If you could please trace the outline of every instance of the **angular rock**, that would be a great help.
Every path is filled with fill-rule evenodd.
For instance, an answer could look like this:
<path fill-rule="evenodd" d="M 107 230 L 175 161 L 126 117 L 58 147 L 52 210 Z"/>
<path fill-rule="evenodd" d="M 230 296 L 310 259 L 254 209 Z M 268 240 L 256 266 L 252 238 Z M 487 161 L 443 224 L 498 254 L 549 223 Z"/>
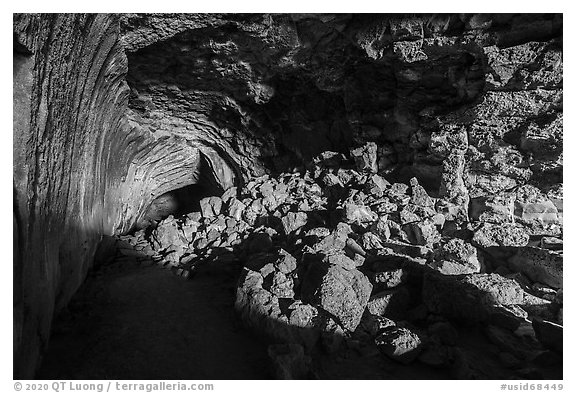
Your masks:
<path fill-rule="evenodd" d="M 497 224 L 485 223 L 474 233 L 472 243 L 479 247 L 485 248 L 496 247 L 523 247 L 527 245 L 529 241 L 529 236 L 521 225 L 510 223 Z"/>
<path fill-rule="evenodd" d="M 410 197 L 407 195 L 408 185 L 401 183 L 394 183 L 387 189 L 387 194 L 393 201 L 398 203 L 402 205 L 406 205 L 410 201 Z"/>
<path fill-rule="evenodd" d="M 380 240 L 388 240 L 390 237 L 390 228 L 389 226 L 386 218 L 381 216 L 378 219 L 370 228 L 370 231 L 374 234 L 378 236 Z"/>
<path fill-rule="evenodd" d="M 369 142 L 362 146 L 357 148 L 350 151 L 351 156 L 354 160 L 359 171 L 363 172 L 363 171 L 375 173 L 378 171 L 377 156 L 377 145 L 373 142 Z"/>
<path fill-rule="evenodd" d="M 434 202 L 429 196 L 426 191 L 418 182 L 417 178 L 411 178 L 410 180 L 411 192 L 411 196 L 410 203 L 417 206 L 426 207 L 434 207 Z"/>
<path fill-rule="evenodd" d="M 389 317 L 395 319 L 400 319 L 404 317 L 410 302 L 410 291 L 406 288 L 401 287 L 382 291 L 370 297 L 366 307 L 367 311 L 372 315 Z"/>
<path fill-rule="evenodd" d="M 408 272 L 400 268 L 392 270 L 372 273 L 369 277 L 374 288 L 380 290 L 386 289 L 390 289 L 394 288 L 407 281 L 408 277 Z"/>
<path fill-rule="evenodd" d="M 242 202 L 236 198 L 232 198 L 229 203 L 228 214 L 232 217 L 237 220 L 240 220 L 243 212 L 246 207 L 246 205 Z"/>
<path fill-rule="evenodd" d="M 440 241 L 441 236 L 433 222 L 430 220 L 423 221 L 413 222 L 406 225 L 404 227 L 409 239 L 412 244 L 423 246 L 431 246 Z"/>
<path fill-rule="evenodd" d="M 238 190 L 237 187 L 230 187 L 222 194 L 220 198 L 222 199 L 223 204 L 227 204 L 232 198 L 236 198 L 238 194 Z"/>
<path fill-rule="evenodd" d="M 385 248 L 391 250 L 390 254 L 405 255 L 414 258 L 426 258 L 433 252 L 429 247 L 410 244 L 392 240 L 390 240 L 382 243 Z"/>
<path fill-rule="evenodd" d="M 398 207 L 395 203 L 394 203 L 387 197 L 383 197 L 378 200 L 378 201 L 371 205 L 372 210 L 380 215 L 385 214 L 389 214 L 397 211 Z"/>
<path fill-rule="evenodd" d="M 424 37 L 423 26 L 423 22 L 421 19 L 403 18 L 394 18 L 389 21 L 390 31 L 391 36 L 394 41 L 411 41 L 420 39 Z"/>
<path fill-rule="evenodd" d="M 302 303 L 300 300 L 296 300 L 293 304 L 289 306 L 290 313 L 289 316 L 289 321 L 290 325 L 297 327 L 304 328 L 310 328 L 314 326 L 314 320 L 318 314 L 318 310 L 314 306 L 307 304 Z"/>
<path fill-rule="evenodd" d="M 207 197 L 200 200 L 200 208 L 202 215 L 204 218 L 216 216 L 220 214 L 222 206 L 222 198 L 215 196 Z"/>
<path fill-rule="evenodd" d="M 443 243 L 434 252 L 433 261 L 428 265 L 432 268 L 446 275 L 455 275 L 475 273 L 479 273 L 482 268 L 478 259 L 477 250 L 475 247 L 461 239 L 453 238 Z"/>
<path fill-rule="evenodd" d="M 529 277 L 532 281 L 546 284 L 554 288 L 563 288 L 563 254 L 553 251 L 535 247 L 524 247 L 517 252 L 508 262 L 509 268 L 515 271 L 520 272 Z"/>
<path fill-rule="evenodd" d="M 382 197 L 387 187 L 391 184 L 381 176 L 376 174 L 372 174 L 374 175 L 369 176 L 365 184 L 365 191 L 368 195 L 372 195 L 378 197 Z"/>
<path fill-rule="evenodd" d="M 489 320 L 490 324 L 507 329 L 511 331 L 514 331 L 520 327 L 522 323 L 526 321 L 529 314 L 519 306 L 515 305 L 496 305 L 490 309 Z"/>
<path fill-rule="evenodd" d="M 337 253 L 339 254 L 334 254 L 328 255 L 324 258 L 324 262 L 334 265 L 338 265 L 347 270 L 351 270 L 356 269 L 356 265 L 354 261 L 344 254 L 342 253 Z"/>
<path fill-rule="evenodd" d="M 496 224 L 507 223 L 512 223 L 514 220 L 514 199 L 513 195 L 504 193 L 490 196 L 484 196 L 470 199 L 469 212 L 470 219 L 473 221 L 487 222 Z"/>
<path fill-rule="evenodd" d="M 151 237 L 154 250 L 159 250 L 167 248 L 172 245 L 176 245 L 185 248 L 188 243 L 184 235 L 179 229 L 177 221 L 171 215 L 168 218 L 160 222 L 158 226 L 153 230 Z"/>
<path fill-rule="evenodd" d="M 365 256 L 366 252 L 354 239 L 350 238 L 346 238 L 346 249 L 345 247 L 346 252 L 355 255 Z"/>
<path fill-rule="evenodd" d="M 558 209 L 551 199 L 536 187 L 528 185 L 525 185 L 518 188 L 515 192 L 514 213 L 516 222 L 520 223 L 529 228 L 529 233 L 533 235 L 548 234 L 556 235 L 560 233 L 560 229 L 562 225 L 560 218 Z"/>
<path fill-rule="evenodd" d="M 416 334 L 406 328 L 392 327 L 393 328 L 386 329 L 375 339 L 375 343 L 381 352 L 392 359 L 405 364 L 409 364 L 417 358 L 421 350 L 421 340 Z"/>
<path fill-rule="evenodd" d="M 365 232 L 362 236 L 362 240 L 363 248 L 369 251 L 376 252 L 374 251 L 382 250 L 384 247 L 379 237 L 374 234 L 371 232 Z"/>
<path fill-rule="evenodd" d="M 285 234 L 290 234 L 303 226 L 307 223 L 308 219 L 308 215 L 304 212 L 289 212 L 286 216 L 281 219 Z"/>
<path fill-rule="evenodd" d="M 363 223 L 375 221 L 378 217 L 376 213 L 372 212 L 372 210 L 367 206 L 349 203 L 344 206 L 344 215 L 346 222 L 351 223 Z"/>
<path fill-rule="evenodd" d="M 418 222 L 423 218 L 414 212 L 414 210 L 409 208 L 410 205 L 406 205 L 400 212 L 399 216 L 401 225 L 404 225 L 412 223 Z"/>
<path fill-rule="evenodd" d="M 380 334 L 384 330 L 396 326 L 396 323 L 392 320 L 382 316 L 378 316 L 365 312 L 363 315 L 360 326 L 367 332 L 370 336 L 375 337 Z"/>
<path fill-rule="evenodd" d="M 424 303 L 430 311 L 453 318 L 477 322 L 487 320 L 494 305 L 501 305 L 522 304 L 524 297 L 524 292 L 518 283 L 497 274 L 472 274 L 461 277 L 451 276 L 443 276 L 436 273 L 431 273 L 424 276 L 423 290 L 422 294 Z"/>
<path fill-rule="evenodd" d="M 541 238 L 540 245 L 541 248 L 557 251 L 562 250 L 563 248 L 563 240 L 559 238 L 545 236 Z"/>
<path fill-rule="evenodd" d="M 288 274 L 292 272 L 296 269 L 297 265 L 296 259 L 283 249 L 278 250 L 278 256 L 274 264 L 279 271 L 284 274 Z"/>
<path fill-rule="evenodd" d="M 462 149 L 451 149 L 450 154 L 442 161 L 442 170 L 441 181 L 439 191 L 439 195 L 444 201 L 446 205 L 446 219 L 450 221 L 466 221 L 468 216 L 469 191 L 465 181 L 466 160 Z"/>
<path fill-rule="evenodd" d="M 337 233 L 332 233 L 321 240 L 312 247 L 315 252 L 321 252 L 327 254 L 337 253 L 344 249 L 346 245 L 346 241 L 347 237 L 343 236 L 339 236 Z"/>
<path fill-rule="evenodd" d="M 371 293 L 372 287 L 367 277 L 356 269 L 348 270 L 340 266 L 319 262 L 311 264 L 304 278 L 302 285 L 301 294 L 303 301 L 321 308 L 338 318 L 339 323 L 347 330 L 354 331 L 359 323 Z"/>
<path fill-rule="evenodd" d="M 278 271 L 273 274 L 272 283 L 269 289 L 270 293 L 279 298 L 294 298 L 294 283 L 292 278 L 287 276 L 283 273 Z"/>

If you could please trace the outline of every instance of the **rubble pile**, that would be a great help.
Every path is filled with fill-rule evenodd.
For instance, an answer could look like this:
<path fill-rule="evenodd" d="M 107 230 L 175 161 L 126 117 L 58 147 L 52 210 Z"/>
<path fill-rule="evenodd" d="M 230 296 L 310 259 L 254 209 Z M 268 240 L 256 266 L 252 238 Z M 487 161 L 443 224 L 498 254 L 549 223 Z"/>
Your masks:
<path fill-rule="evenodd" d="M 468 356 L 460 338 L 472 325 L 495 350 L 497 360 L 518 377 L 539 375 L 539 366 L 560 363 L 562 348 L 562 218 L 553 201 L 536 188 L 526 185 L 498 195 L 471 199 L 468 205 L 454 203 L 454 198 L 432 197 L 414 177 L 407 184 L 390 182 L 378 173 L 372 163 L 378 160 L 376 149 L 365 146 L 351 151 L 350 156 L 328 151 L 317 157 L 309 167 L 276 176 L 267 175 L 252 179 L 241 188 L 231 187 L 220 196 L 201 199 L 200 210 L 180 217 L 169 216 L 157 225 L 120 238 L 122 256 L 161 265 L 186 278 L 191 278 L 206 265 L 223 267 L 238 275 L 235 306 L 246 325 L 280 343 L 283 355 L 273 359 L 305 359 L 306 368 L 317 353 L 332 354 L 351 349 L 368 352 L 376 348 L 386 358 L 404 365 L 417 361 L 431 367 L 449 369 L 455 377 L 472 378 L 475 374 L 473 365 L 463 370 L 461 363 Z M 290 365 L 276 364 L 282 375 L 291 375 Z M 296 374 L 303 376 L 300 362 Z"/>

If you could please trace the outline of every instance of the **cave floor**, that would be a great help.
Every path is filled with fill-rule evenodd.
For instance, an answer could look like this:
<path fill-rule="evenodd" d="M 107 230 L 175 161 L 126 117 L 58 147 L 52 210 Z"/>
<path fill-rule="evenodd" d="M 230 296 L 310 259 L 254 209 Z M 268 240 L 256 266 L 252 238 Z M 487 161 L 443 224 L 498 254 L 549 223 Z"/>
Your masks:
<path fill-rule="evenodd" d="M 234 277 L 228 271 L 205 270 L 189 281 L 176 276 L 169 271 L 154 266 L 144 267 L 116 263 L 90 276 L 66 311 L 55 322 L 52 336 L 37 377 L 42 379 L 272 379 L 268 366 L 267 343 L 244 328 L 234 314 Z"/>
<path fill-rule="evenodd" d="M 237 267 L 229 264 L 205 264 L 189 281 L 155 265 L 145 266 L 134 263 L 115 261 L 92 272 L 66 309 L 55 319 L 52 335 L 36 379 L 138 379 L 147 380 L 272 379 L 276 377 L 267 347 L 275 342 L 244 328 L 234 309 L 235 289 L 238 274 Z M 436 379 L 471 378 L 468 374 L 460 375 L 427 366 L 418 362 L 404 366 L 379 354 L 374 346 L 360 352 L 348 350 L 317 356 L 312 378 L 317 379 Z M 494 356 L 485 348 L 476 348 L 468 343 L 465 356 L 474 356 L 474 364 L 481 379 L 510 379 L 510 371 L 493 362 Z M 480 337 L 473 336 L 471 342 L 486 342 Z M 556 380 L 558 371 L 545 375 Z"/>

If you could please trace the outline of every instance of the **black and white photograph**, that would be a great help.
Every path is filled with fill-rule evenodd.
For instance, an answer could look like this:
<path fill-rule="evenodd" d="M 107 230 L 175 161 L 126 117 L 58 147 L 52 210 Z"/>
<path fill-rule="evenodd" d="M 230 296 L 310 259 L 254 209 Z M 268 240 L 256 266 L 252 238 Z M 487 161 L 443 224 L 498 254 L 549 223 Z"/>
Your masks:
<path fill-rule="evenodd" d="M 523 381 L 549 387 L 537 390 L 569 391 L 563 364 L 563 13 L 473 13 L 386 13 L 386 7 L 374 13 L 273 13 L 263 12 L 171 13 L 13 13 L 13 134 L 12 143 L 13 225 L 6 242 L 13 247 L 13 377 L 6 389 L 36 390 L 30 380 L 44 380 L 53 392 L 62 380 L 62 391 L 100 391 L 98 381 L 160 380 L 158 391 L 193 390 L 177 381 L 197 381 L 194 390 L 212 390 L 222 380 L 380 380 L 369 389 L 387 390 L 386 381 L 510 381 L 486 391 L 523 390 Z"/>

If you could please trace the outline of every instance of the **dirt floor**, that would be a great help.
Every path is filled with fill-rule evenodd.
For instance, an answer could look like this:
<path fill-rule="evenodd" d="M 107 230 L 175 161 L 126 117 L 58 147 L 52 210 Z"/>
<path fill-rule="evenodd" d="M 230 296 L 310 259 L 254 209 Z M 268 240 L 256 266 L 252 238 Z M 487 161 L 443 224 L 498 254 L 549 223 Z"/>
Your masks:
<path fill-rule="evenodd" d="M 267 353 L 268 345 L 273 342 L 243 327 L 234 310 L 235 288 L 238 270 L 230 265 L 206 264 L 189 281 L 155 265 L 145 267 L 134 263 L 116 261 L 98 269 L 90 275 L 67 309 L 56 318 L 51 339 L 36 379 L 147 379 L 151 380 L 268 379 L 275 378 L 272 362 Z M 333 354 L 319 354 L 309 377 L 315 379 L 451 379 L 456 378 L 507 379 L 520 375 L 530 379 L 561 379 L 562 365 L 541 366 L 538 375 L 526 374 L 530 368 L 518 375 L 498 362 L 498 350 L 481 335 L 469 333 L 462 340 L 461 359 L 456 362 L 462 366 L 452 370 L 432 368 L 419 362 L 403 365 L 382 356 L 374 345 L 358 351 L 344 349 Z"/>
<path fill-rule="evenodd" d="M 56 320 L 49 346 L 37 375 L 40 379 L 272 379 L 267 352 L 267 343 L 242 327 L 234 312 L 234 277 L 227 271 L 207 270 L 198 273 L 193 280 L 185 280 L 160 267 L 122 266 L 115 264 L 91 276 L 65 312 Z"/>

